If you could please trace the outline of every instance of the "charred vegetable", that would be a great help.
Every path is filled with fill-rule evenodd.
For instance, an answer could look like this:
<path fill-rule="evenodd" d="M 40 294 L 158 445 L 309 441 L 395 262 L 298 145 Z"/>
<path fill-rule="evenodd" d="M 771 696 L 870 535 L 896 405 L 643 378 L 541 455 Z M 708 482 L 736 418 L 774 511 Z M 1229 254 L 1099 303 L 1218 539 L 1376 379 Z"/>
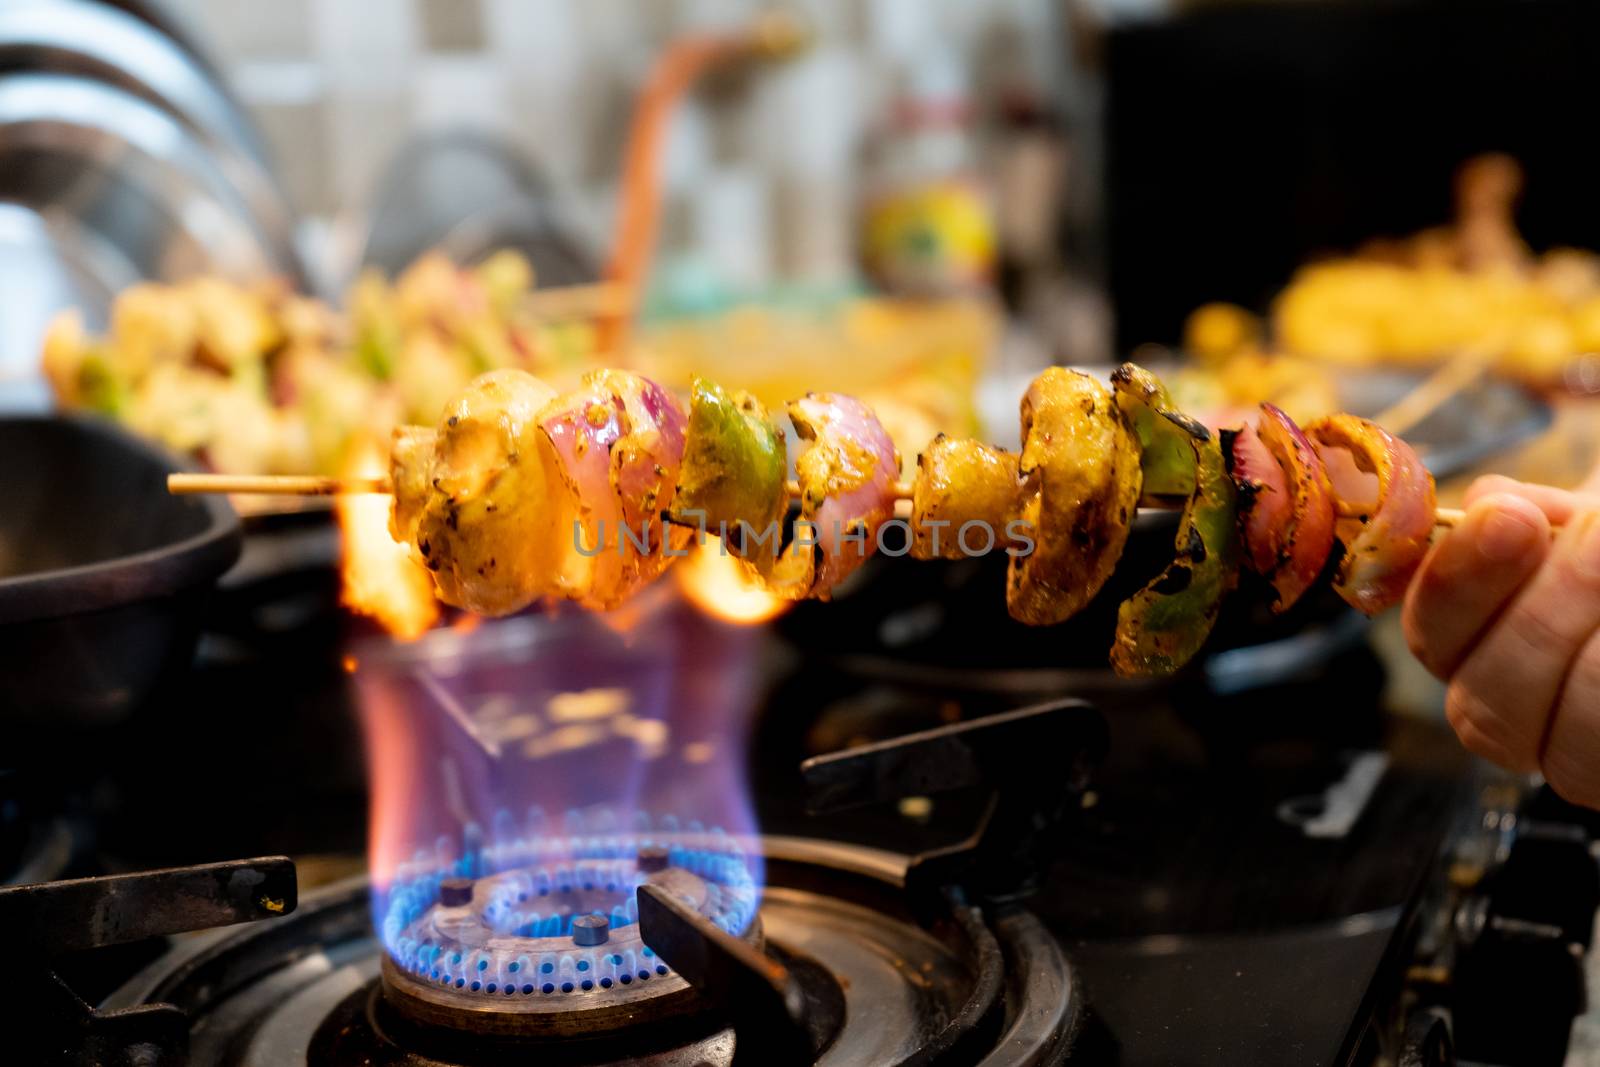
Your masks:
<path fill-rule="evenodd" d="M 1334 508 L 1332 492 L 1322 460 L 1306 436 L 1285 413 L 1270 403 L 1263 403 L 1257 424 L 1246 424 L 1234 440 L 1231 454 L 1233 475 L 1240 492 L 1240 531 L 1246 563 L 1270 581 L 1276 593 L 1275 613 L 1289 609 L 1318 577 L 1332 550 L 1334 535 Z"/>
<path fill-rule="evenodd" d="M 1120 606 L 1111 660 L 1114 671 L 1123 676 L 1165 676 L 1177 671 L 1199 651 L 1212 630 L 1224 597 L 1236 585 L 1238 566 L 1236 522 L 1237 494 L 1218 441 L 1202 424 L 1174 410 L 1159 410 L 1157 414 L 1182 431 L 1189 446 L 1195 487 L 1182 515 L 1176 539 L 1177 557 L 1159 577 Z"/>
<path fill-rule="evenodd" d="M 556 580 L 560 595 L 594 608 L 613 608 L 668 567 L 694 536 L 692 531 L 664 523 L 660 513 L 671 509 L 685 443 L 686 417 L 676 399 L 652 381 L 628 372 L 608 370 L 586 374 L 581 387 L 547 404 L 537 417 L 575 509 L 567 527 L 573 548 Z"/>
<path fill-rule="evenodd" d="M 393 497 L 389 529 L 392 537 L 400 543 L 415 543 L 417 527 L 429 495 L 438 432 L 431 428 L 418 426 L 399 426 L 392 433 L 390 464 Z"/>
<path fill-rule="evenodd" d="M 1336 531 L 1346 550 L 1334 580 L 1335 590 L 1350 604 L 1370 616 L 1399 602 L 1426 554 L 1433 529 L 1436 500 L 1433 479 L 1411 447 L 1372 422 L 1341 412 L 1312 423 L 1307 433 L 1327 467 L 1334 493 L 1355 516 L 1338 520 Z"/>
<path fill-rule="evenodd" d="M 1032 554 L 1013 556 L 1008 567 L 1007 606 L 1012 617 L 1029 625 L 1050 625 L 1068 619 L 1091 600 L 1111 574 L 1123 550 L 1140 494 L 1141 479 L 1139 446 L 1105 386 L 1086 374 L 1056 367 L 1045 370 L 1031 385 L 1020 404 L 1024 440 L 1019 469 L 1023 482 L 1019 515 L 1036 544 Z"/>
<path fill-rule="evenodd" d="M 537 413 L 555 394 L 546 384 L 524 372 L 509 370 L 481 375 L 451 401 L 436 432 L 401 433 L 394 454 L 406 464 L 395 472 L 397 491 L 390 527 L 397 533 L 407 533 L 406 524 L 415 522 L 410 537 L 424 565 L 432 572 L 438 596 L 447 603 L 481 613 L 498 615 L 513 612 L 551 591 L 571 534 L 561 521 L 563 493 L 539 432 Z"/>
<path fill-rule="evenodd" d="M 1195 490 L 1195 460 L 1189 433 L 1184 426 L 1167 418 L 1164 413 L 1176 410 L 1164 385 L 1154 374 L 1135 364 L 1123 363 L 1111 375 L 1117 407 L 1137 437 L 1139 445 L 1143 496 L 1187 499 Z"/>

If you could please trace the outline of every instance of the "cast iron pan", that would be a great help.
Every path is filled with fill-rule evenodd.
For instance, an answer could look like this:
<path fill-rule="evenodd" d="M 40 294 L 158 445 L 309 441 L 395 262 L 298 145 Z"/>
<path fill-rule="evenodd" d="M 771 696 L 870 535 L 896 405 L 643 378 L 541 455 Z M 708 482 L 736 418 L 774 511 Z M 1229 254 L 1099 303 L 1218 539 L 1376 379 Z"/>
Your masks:
<path fill-rule="evenodd" d="M 239 557 L 239 520 L 223 497 L 171 497 L 165 490 L 166 474 L 182 467 L 176 459 L 106 423 L 71 417 L 0 418 L 0 725 L 7 731 L 52 732 L 111 724 L 147 701 L 165 679 L 189 666 L 198 635 L 201 608 L 216 579 Z"/>

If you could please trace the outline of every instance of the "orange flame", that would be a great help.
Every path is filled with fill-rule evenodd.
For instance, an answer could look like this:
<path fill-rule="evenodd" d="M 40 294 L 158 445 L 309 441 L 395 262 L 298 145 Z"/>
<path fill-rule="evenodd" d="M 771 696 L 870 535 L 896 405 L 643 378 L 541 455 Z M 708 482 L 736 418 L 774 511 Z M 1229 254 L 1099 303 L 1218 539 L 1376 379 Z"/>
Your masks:
<path fill-rule="evenodd" d="M 388 527 L 389 497 L 375 494 L 350 494 L 335 498 L 343 553 L 341 603 L 375 619 L 398 640 L 416 640 L 437 622 L 439 609 L 428 573 L 411 558 L 409 547 L 392 539 Z M 386 456 L 376 442 L 367 439 L 354 447 L 345 474 L 350 477 L 381 476 L 387 472 Z"/>
<path fill-rule="evenodd" d="M 405 701 L 380 686 L 363 686 L 359 707 L 362 714 L 369 782 L 369 816 L 368 837 L 369 867 L 380 885 L 392 877 L 400 862 L 407 858 L 415 844 L 408 835 L 419 822 L 417 806 L 426 802 L 424 791 L 417 790 L 413 775 L 421 763 L 422 740 L 410 726 L 412 720 Z"/>
<path fill-rule="evenodd" d="M 726 622 L 744 625 L 753 625 L 775 618 L 792 606 L 792 602 L 768 592 L 740 561 L 722 551 L 720 541 L 715 535 L 708 535 L 674 570 L 680 588 L 689 601 L 707 614 Z"/>

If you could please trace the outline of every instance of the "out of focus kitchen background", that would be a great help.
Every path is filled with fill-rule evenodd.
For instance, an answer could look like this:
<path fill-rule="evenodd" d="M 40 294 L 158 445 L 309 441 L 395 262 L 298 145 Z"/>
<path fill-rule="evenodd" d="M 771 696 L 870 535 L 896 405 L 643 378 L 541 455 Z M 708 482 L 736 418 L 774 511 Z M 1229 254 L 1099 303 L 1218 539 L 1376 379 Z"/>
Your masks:
<path fill-rule="evenodd" d="M 756 3 L 670 0 L 532 3 L 515 0 L 427 0 L 262 4 L 231 0 L 172 4 L 215 49 L 242 99 L 261 124 L 291 197 L 303 209 L 331 228 L 335 251 L 345 252 L 343 226 L 359 226 L 397 152 L 418 134 L 467 129 L 495 137 L 538 169 L 574 237 L 597 249 L 609 243 L 631 109 L 648 66 L 676 36 L 739 26 L 764 9 Z M 754 290 L 785 278 L 837 283 L 856 274 L 854 222 L 863 188 L 863 152 L 888 123 L 894 101 L 918 95 L 972 111 L 966 127 L 975 159 L 1008 105 L 1054 115 L 1072 72 L 1061 60 L 1070 37 L 1059 4 L 1034 0 L 982 4 L 826 1 L 794 6 L 815 39 L 804 54 L 741 85 L 692 95 L 671 123 L 662 169 L 663 266 L 710 271 L 725 283 Z"/>
<path fill-rule="evenodd" d="M 1516 377 L 1566 394 L 1590 392 L 1600 372 L 1580 356 L 1600 345 L 1600 269 L 1583 250 L 1600 244 L 1585 178 L 1598 160 L 1570 117 L 1583 92 L 1592 8 L 1568 2 L 1226 4 L 1117 0 L 998 0 L 992 3 L 812 0 L 776 10 L 798 37 L 778 62 L 711 66 L 668 106 L 644 173 L 652 219 L 643 270 L 626 310 L 647 323 L 777 308 L 837 317 L 862 292 L 978 299 L 1001 315 L 963 323 L 981 414 L 1004 439 L 1017 376 L 1048 362 L 1107 363 L 1151 342 L 1206 357 L 1240 347 L 1354 363 L 1435 364 L 1465 346 L 1488 344 Z M 392 278 L 431 248 L 467 265 L 508 247 L 530 258 L 536 287 L 561 287 L 616 273 L 635 104 L 672 44 L 753 27 L 775 10 L 734 0 L 571 3 L 482 0 L 100 3 L 95 0 L 18 0 L 4 18 L 8 306 L 0 341 L 0 404 L 42 406 L 53 393 L 35 371 L 46 322 L 75 305 L 91 338 L 109 326 L 111 297 L 141 278 L 274 276 L 339 308 L 363 267 Z M 1478 221 L 1466 221 L 1455 175 L 1485 153 L 1502 153 L 1511 176 L 1480 182 Z M 1405 272 L 1295 273 L 1309 262 L 1356 252 Z M 674 366 L 715 344 L 704 334 L 646 337 Z M 1449 234 L 1487 233 L 1488 252 L 1454 250 Z M 1252 363 L 1225 376 L 1223 392 L 1256 374 Z M 1199 406 L 1259 399 L 1208 391 Z M 1582 449 L 1561 459 L 1566 475 L 1582 466 Z M 755 344 L 738 361 L 773 364 Z M 759 322 L 768 341 L 789 323 Z M 204 452 L 181 433 L 166 443 Z"/>
<path fill-rule="evenodd" d="M 488 621 L 440 608 L 425 571 L 389 536 L 387 497 L 288 499 L 171 497 L 162 490 L 171 464 L 236 474 L 381 475 L 393 426 L 436 422 L 447 398 L 480 371 L 519 366 L 563 391 L 594 367 L 625 366 L 683 393 L 697 373 L 776 405 L 811 388 L 857 394 L 874 408 L 907 463 L 939 431 L 1017 445 L 1017 399 L 1040 367 L 1137 361 L 1160 372 L 1184 410 L 1224 427 L 1271 401 L 1302 422 L 1339 409 L 1378 418 L 1417 447 L 1448 506 L 1484 470 L 1575 486 L 1600 458 L 1600 143 L 1588 132 L 1600 8 L 1587 0 L 218 0 L 0 0 L 0 575 L 0 882 L 28 882 L 280 850 L 296 854 L 304 887 L 362 867 L 358 853 L 400 808 L 445 812 L 455 779 L 413 769 L 384 745 L 427 721 L 504 741 L 517 771 L 542 782 L 564 757 L 586 785 L 651 762 L 690 783 L 718 767 L 762 831 L 818 833 L 794 777 L 799 759 L 1072 694 L 1106 708 L 1114 741 L 1063 869 L 1079 880 L 1051 893 L 1073 946 L 1272 927 L 1342 931 L 1353 916 L 1449 934 L 1454 907 L 1420 906 L 1425 867 L 1446 856 L 1453 893 L 1487 886 L 1536 782 L 1492 792 L 1442 724 L 1442 690 L 1405 651 L 1393 613 L 1369 622 L 1323 586 L 1284 616 L 1247 591 L 1231 599 L 1205 651 L 1176 679 L 1127 681 L 1105 666 L 1116 604 L 1171 558 L 1170 515 L 1143 514 L 1117 578 L 1086 612 L 1059 628 L 1022 627 L 1004 614 L 1005 560 L 869 560 L 832 604 L 789 604 L 701 550 L 619 611 L 596 617 L 554 608 Z M 1489 951 L 1457 1000 L 1461 1019 L 1516 1019 L 1544 1003 L 1551 1055 L 1474 1062 L 1561 1063 L 1599 895 L 1594 820 L 1548 795 L 1586 880 L 1532 873 L 1539 890 L 1571 882 L 1570 924 L 1507 909 L 1516 936 L 1537 925 L 1569 999 Z M 1236 996 L 1236 1029 L 1322 1048 L 1290 1025 L 1332 1018 L 1339 1050 L 1412 957 L 1388 949 L 1358 977 L 1328 976 L 1295 954 L 1216 970 L 1262 987 Z M 1129 1062 L 1168 1062 L 1216 1046 L 1214 989 L 1187 971 L 1169 987 L 1199 993 L 1193 1008 L 1108 955 L 1132 1022 L 1116 1038 L 1173 1043 Z M 916 796 L 870 829 L 896 848 L 943 844 L 961 809 Z M 1600 1048 L 1600 1015 L 1579 1016 L 1574 1056 Z M 1323 830 L 1322 790 L 1353 809 L 1341 829 Z M 678 717 L 705 707 L 715 726 L 691 740 Z M 1406 974 L 1438 986 L 1437 946 Z M 1482 855 L 1456 863 L 1458 823 Z M 1201 1028 L 1151 1026 L 1156 1011 Z"/>

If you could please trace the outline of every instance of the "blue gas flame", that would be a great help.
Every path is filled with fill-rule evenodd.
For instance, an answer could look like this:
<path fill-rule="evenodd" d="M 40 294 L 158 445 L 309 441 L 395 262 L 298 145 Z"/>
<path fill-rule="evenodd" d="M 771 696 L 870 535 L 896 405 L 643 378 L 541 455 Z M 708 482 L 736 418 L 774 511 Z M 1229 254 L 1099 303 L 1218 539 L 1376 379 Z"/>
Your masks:
<path fill-rule="evenodd" d="M 418 644 L 362 654 L 356 677 L 368 746 L 372 788 L 371 865 L 374 925 L 395 964 L 428 980 L 495 994 L 648 980 L 661 961 L 597 949 L 521 959 L 514 940 L 571 936 L 573 919 L 594 913 L 620 932 L 637 923 L 638 850 L 666 848 L 668 865 L 694 874 L 707 888 L 705 917 L 735 935 L 747 931 L 757 911 L 763 874 L 744 769 L 744 734 L 758 698 L 753 665 L 760 631 L 715 622 L 690 609 L 669 606 L 629 634 L 618 634 L 586 616 L 524 617 L 484 625 L 469 635 L 437 630 Z M 475 920 L 505 946 L 461 945 L 420 930 L 447 879 L 490 880 Z"/>
<path fill-rule="evenodd" d="M 667 975 L 670 969 L 646 947 L 617 950 L 605 944 L 560 951 L 529 952 L 534 940 L 572 937 L 577 918 L 593 914 L 612 932 L 623 932 L 638 922 L 636 890 L 649 879 L 637 862 L 641 849 L 665 849 L 664 866 L 696 875 L 708 888 L 707 920 L 731 934 L 742 935 L 753 922 L 760 897 L 749 859 L 739 842 L 717 827 L 707 830 L 695 821 L 681 827 L 671 814 L 655 820 L 636 812 L 623 832 L 607 812 L 569 812 L 562 824 L 572 834 L 550 835 L 543 811 L 535 807 L 519 827 L 508 811 L 496 813 L 496 832 L 486 837 L 477 826 L 468 826 L 459 841 L 446 837 L 400 866 L 378 902 L 381 940 L 395 965 L 423 979 L 468 992 L 505 995 L 586 991 Z M 487 889 L 474 915 L 493 936 L 479 944 L 442 934 L 437 926 L 420 922 L 440 906 L 445 882 L 464 879 L 482 883 Z"/>

